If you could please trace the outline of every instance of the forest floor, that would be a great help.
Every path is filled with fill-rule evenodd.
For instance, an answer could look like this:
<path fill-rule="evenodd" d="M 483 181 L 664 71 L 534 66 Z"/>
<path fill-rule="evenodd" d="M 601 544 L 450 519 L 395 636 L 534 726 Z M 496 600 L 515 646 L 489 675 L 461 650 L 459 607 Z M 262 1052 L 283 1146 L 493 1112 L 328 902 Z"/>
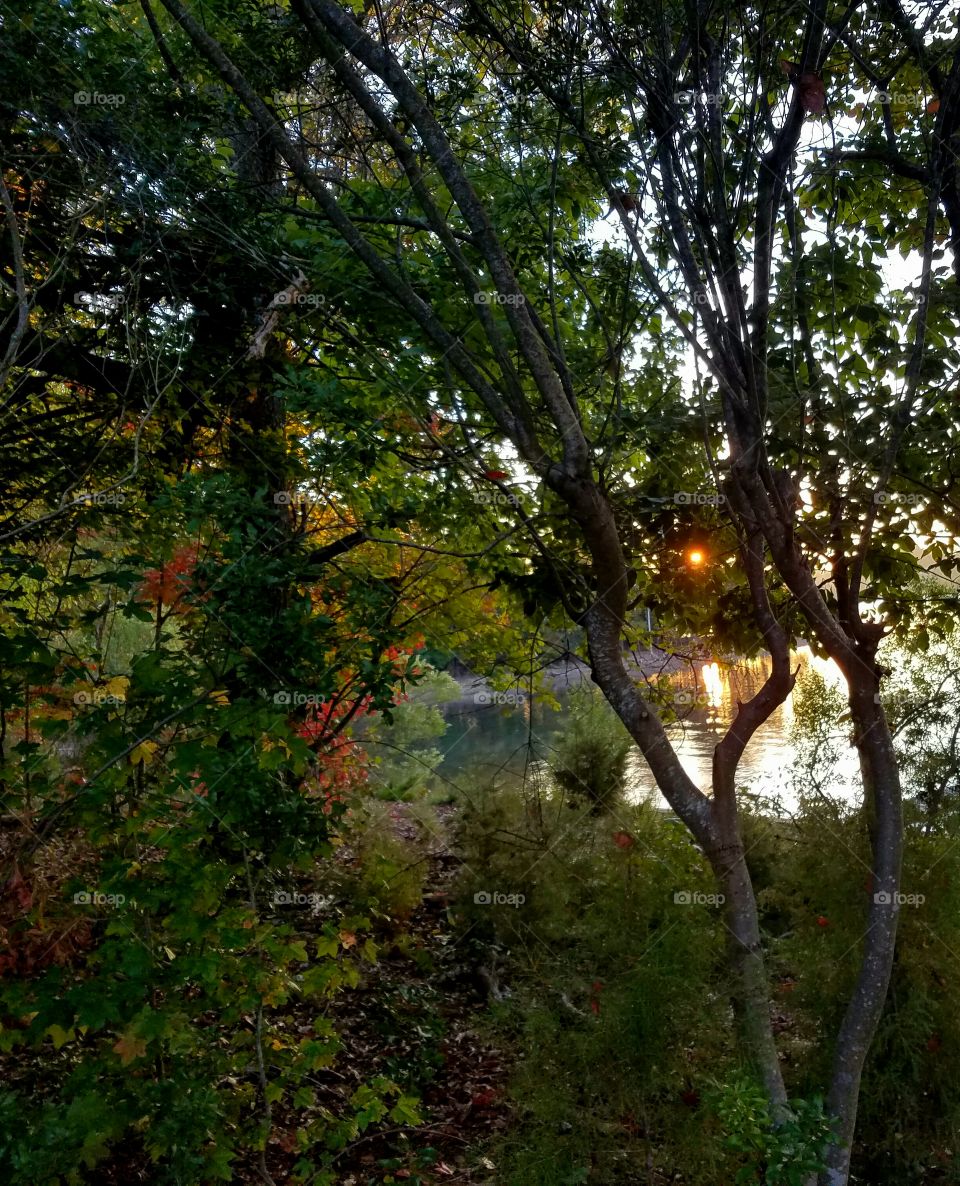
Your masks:
<path fill-rule="evenodd" d="M 418 1186 L 437 1183 L 497 1186 L 496 1166 L 482 1151 L 510 1121 L 505 1091 L 510 1059 L 491 1042 L 482 1018 L 487 996 L 448 909 L 460 865 L 449 838 L 452 808 L 441 808 L 426 857 L 423 900 L 392 941 L 383 944 L 378 962 L 357 989 L 338 994 L 330 1015 L 344 1044 L 324 1103 L 333 1110 L 340 1108 L 359 1083 L 384 1074 L 421 1099 L 422 1124 L 415 1127 L 379 1127 L 349 1145 L 337 1162 L 341 1186 L 372 1186 L 396 1181 Z M 412 841 L 417 828 L 400 802 L 390 809 L 398 835 Z M 278 1128 L 273 1141 L 282 1148 L 285 1135 Z"/>

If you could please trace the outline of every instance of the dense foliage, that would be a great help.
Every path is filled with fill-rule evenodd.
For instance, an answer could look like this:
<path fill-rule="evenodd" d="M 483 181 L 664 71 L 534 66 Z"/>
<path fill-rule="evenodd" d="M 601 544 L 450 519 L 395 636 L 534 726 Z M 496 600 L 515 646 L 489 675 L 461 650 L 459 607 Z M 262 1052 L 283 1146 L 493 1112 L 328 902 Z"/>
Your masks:
<path fill-rule="evenodd" d="M 631 1182 L 677 1172 L 688 1182 L 845 1183 L 858 1091 L 824 1101 L 827 1085 L 864 1078 L 854 1168 L 872 1181 L 957 1180 L 957 1099 L 944 1068 L 958 1039 L 951 978 L 958 773 L 956 661 L 957 441 L 960 52 L 946 3 L 728 4 L 410 4 L 27 0 L 0 17 L 2 505 L 0 509 L 0 844 L 5 892 L 0 912 L 0 1173 L 18 1186 L 105 1181 L 335 1183 L 371 1133 L 415 1131 L 441 1056 L 430 943 L 507 952 L 515 996 L 497 998 L 498 1031 L 526 1059 L 513 1081 L 516 1124 L 486 1143 L 508 1183 Z M 803 636 L 854 675 L 847 709 L 812 678 L 795 696 L 801 809 L 784 834 L 737 789 L 728 732 L 711 798 L 690 783 L 659 723 L 678 716 L 670 677 L 642 681 L 623 665 L 630 649 L 775 656 L 769 684 L 739 715 L 743 743 L 793 688 L 787 650 Z M 455 655 L 490 678 L 494 705 L 524 703 L 551 660 L 584 660 L 620 719 L 596 696 L 573 712 L 550 760 L 553 782 L 512 794 L 445 783 L 438 704 L 459 694 L 438 672 Z M 410 1008 L 425 1051 L 351 1067 L 337 1010 L 374 980 L 384 955 L 409 960 L 428 984 Z M 458 812 L 458 885 L 424 893 L 441 823 L 393 811 L 430 793 Z M 623 799 L 632 736 L 691 833 Z M 865 771 L 862 811 L 829 801 L 838 720 L 852 729 Z M 442 1180 L 444 1161 L 429 1147 L 368 1166 L 370 1181 Z M 900 941 L 875 910 L 876 886 L 899 886 L 903 836 L 905 914 Z M 713 897 L 723 887 L 730 912 L 673 911 L 675 893 Z M 845 1034 L 865 1017 L 853 1072 L 830 1071 Z M 473 900 L 496 883 L 525 902 L 516 914 Z M 894 672 L 876 647 L 892 633 L 912 657 Z M 693 1112 L 707 1127 L 696 1148 L 687 1133 Z M 858 957 L 883 932 L 875 969 Z"/>

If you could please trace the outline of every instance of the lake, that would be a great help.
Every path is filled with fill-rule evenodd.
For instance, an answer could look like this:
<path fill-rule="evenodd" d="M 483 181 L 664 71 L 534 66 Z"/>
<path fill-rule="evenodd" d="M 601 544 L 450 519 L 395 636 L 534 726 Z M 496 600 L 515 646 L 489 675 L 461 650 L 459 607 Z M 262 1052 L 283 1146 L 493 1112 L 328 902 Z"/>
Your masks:
<path fill-rule="evenodd" d="M 542 770 L 549 762 L 557 734 L 564 729 L 566 714 L 534 701 L 509 696 L 506 703 L 490 703 L 496 696 L 481 691 L 473 700 L 460 701 L 443 709 L 449 728 L 439 745 L 445 760 L 438 773 L 455 785 L 467 778 L 472 786 L 480 779 L 514 782 Z M 713 751 L 735 713 L 737 702 L 751 698 L 770 670 L 768 657 L 731 663 L 699 662 L 670 676 L 680 720 L 667 727 L 685 770 L 701 789 L 709 793 Z M 778 797 L 788 812 L 797 804 L 794 771 L 796 752 L 791 737 L 794 716 L 792 695 L 755 734 L 739 766 L 738 784 L 766 797 Z M 649 799 L 660 807 L 667 807 L 636 747 L 628 760 L 628 796 L 634 800 Z M 833 791 L 853 802 L 860 793 L 856 750 L 843 746 L 836 770 Z M 804 646 L 795 653 L 795 666 L 817 669 L 827 684 L 844 690 L 844 679 L 832 661 L 820 659 Z"/>

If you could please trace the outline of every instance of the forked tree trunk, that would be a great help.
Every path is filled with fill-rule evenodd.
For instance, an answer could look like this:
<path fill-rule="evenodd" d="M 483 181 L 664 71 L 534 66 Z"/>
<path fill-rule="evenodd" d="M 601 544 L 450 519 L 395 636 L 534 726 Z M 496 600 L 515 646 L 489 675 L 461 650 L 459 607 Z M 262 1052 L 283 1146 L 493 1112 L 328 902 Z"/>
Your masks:
<path fill-rule="evenodd" d="M 786 661 L 785 638 L 770 639 L 775 650 L 773 672 L 756 698 L 738 712 L 737 720 L 718 749 L 714 764 L 712 800 L 703 795 L 685 774 L 658 718 L 648 710 L 623 663 L 621 646 L 628 572 L 611 508 L 595 484 L 558 482 L 557 488 L 580 524 L 591 553 L 598 595 L 585 617 L 592 676 L 640 748 L 664 796 L 701 845 L 723 893 L 729 967 L 732 975 L 734 1012 L 745 1053 L 763 1082 L 775 1120 L 786 1114 L 787 1098 L 771 1023 L 770 988 L 763 953 L 756 900 L 744 850 L 735 795 L 735 777 L 738 761 L 753 732 L 787 696 L 792 685 Z"/>

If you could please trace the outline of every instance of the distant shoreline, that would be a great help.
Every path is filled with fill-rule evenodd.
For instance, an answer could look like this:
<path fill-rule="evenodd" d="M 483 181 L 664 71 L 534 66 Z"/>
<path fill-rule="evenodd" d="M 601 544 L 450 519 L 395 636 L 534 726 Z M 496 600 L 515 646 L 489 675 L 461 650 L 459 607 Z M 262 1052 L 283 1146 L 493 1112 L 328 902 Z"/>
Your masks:
<path fill-rule="evenodd" d="M 657 648 L 639 648 L 624 654 L 625 667 L 637 682 L 660 675 L 672 675 L 710 661 L 710 652 L 703 650 L 697 653 L 698 643 L 690 642 L 688 655 L 669 654 Z M 472 707 L 495 702 L 495 697 L 515 695 L 519 699 L 526 699 L 528 686 L 522 681 L 511 686 L 511 692 L 497 692 L 487 678 L 474 673 L 456 659 L 445 671 L 459 684 L 462 694 L 459 699 L 448 701 L 438 707 L 445 711 L 453 712 L 462 711 L 467 704 Z M 564 693 L 592 683 L 589 666 L 585 661 L 572 654 L 543 667 L 540 676 L 541 682 L 553 693 Z"/>

